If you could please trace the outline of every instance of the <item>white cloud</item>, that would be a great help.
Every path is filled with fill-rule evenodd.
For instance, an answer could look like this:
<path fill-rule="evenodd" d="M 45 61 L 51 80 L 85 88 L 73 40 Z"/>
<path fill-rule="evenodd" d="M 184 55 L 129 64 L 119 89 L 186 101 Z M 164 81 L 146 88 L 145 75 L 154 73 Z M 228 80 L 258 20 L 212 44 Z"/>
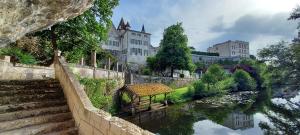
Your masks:
<path fill-rule="evenodd" d="M 189 44 L 203 51 L 205 51 L 208 45 L 215 42 L 214 39 L 219 38 L 227 34 L 226 32 L 212 32 L 211 29 L 213 27 L 221 21 L 225 28 L 229 28 L 241 17 L 247 15 L 267 15 L 271 16 L 280 13 L 288 13 L 300 2 L 297 0 L 228 0 L 154 0 L 145 0 L 137 2 L 137 0 L 132 0 L 130 3 L 125 5 L 131 7 L 123 7 L 120 4 L 120 9 L 116 10 L 115 14 L 117 14 L 117 21 L 122 16 L 126 17 L 126 19 L 131 21 L 131 25 L 136 24 L 136 29 L 140 30 L 141 25 L 145 23 L 146 31 L 152 33 L 152 44 L 156 46 L 158 45 L 162 37 L 163 30 L 167 27 L 178 22 L 183 22 L 183 26 L 189 39 Z M 258 35 L 253 39 L 251 39 L 250 43 L 253 47 L 251 52 L 255 53 L 255 49 L 259 48 L 260 44 L 268 43 L 268 42 L 280 40 L 280 35 Z"/>

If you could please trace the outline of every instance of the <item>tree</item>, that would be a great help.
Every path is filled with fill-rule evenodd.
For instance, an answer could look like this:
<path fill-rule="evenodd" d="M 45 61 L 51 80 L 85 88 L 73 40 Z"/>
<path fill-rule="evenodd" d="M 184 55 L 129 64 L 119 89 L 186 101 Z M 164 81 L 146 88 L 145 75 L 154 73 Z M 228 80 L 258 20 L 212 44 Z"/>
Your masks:
<path fill-rule="evenodd" d="M 217 64 L 214 64 L 210 66 L 207 71 L 208 72 L 212 74 L 216 80 L 216 81 L 220 81 L 226 78 L 226 76 L 225 72 L 223 68 Z"/>
<path fill-rule="evenodd" d="M 237 85 L 238 90 L 244 91 L 251 90 L 255 90 L 256 86 L 256 84 L 255 80 L 249 75 L 250 74 L 244 71 L 239 69 L 240 70 L 236 70 L 233 76 L 234 77 L 234 81 L 238 84 Z"/>
<path fill-rule="evenodd" d="M 65 22 L 57 24 L 51 27 L 51 29 L 38 32 L 33 34 L 40 37 L 46 41 L 51 41 L 52 47 L 54 51 L 58 48 L 65 54 L 66 54 L 68 59 L 72 58 L 74 62 L 75 60 L 79 61 L 80 58 L 89 55 L 90 52 L 98 49 L 101 42 L 105 41 L 107 39 L 107 35 L 108 31 L 112 24 L 111 19 L 113 13 L 112 9 L 118 5 L 118 0 L 94 0 L 94 3 L 92 7 L 81 15 Z"/>
<path fill-rule="evenodd" d="M 184 34 L 184 30 L 182 27 L 182 23 L 178 23 L 176 24 L 171 26 L 165 29 L 163 34 L 163 38 L 160 43 L 161 48 L 158 52 L 156 56 L 157 61 L 160 65 L 159 71 L 160 70 L 166 71 L 164 70 L 169 69 L 170 69 L 171 73 L 171 77 L 173 77 L 174 70 L 188 70 L 191 72 L 193 71 L 195 67 L 192 62 L 191 57 L 191 53 L 189 48 L 187 45 L 188 39 L 186 35 Z"/>
<path fill-rule="evenodd" d="M 258 53 L 258 55 L 263 61 L 267 61 L 269 64 L 269 71 L 273 73 L 272 74 L 271 78 L 276 78 L 282 82 L 286 84 L 291 84 L 295 85 L 300 84 L 299 79 L 300 81 L 300 45 L 297 43 L 290 44 L 290 45 L 285 42 L 280 42 L 278 43 L 270 46 L 266 48 L 261 49 Z"/>
<path fill-rule="evenodd" d="M 208 90 L 210 90 L 210 86 L 216 83 L 217 81 L 216 77 L 212 74 L 209 72 L 208 72 L 204 74 L 201 79 L 203 82 L 204 83 L 208 84 L 207 85 Z"/>
<path fill-rule="evenodd" d="M 292 12 L 290 15 L 291 16 L 287 19 L 290 20 L 295 20 L 300 18 L 300 6 L 297 6 Z"/>

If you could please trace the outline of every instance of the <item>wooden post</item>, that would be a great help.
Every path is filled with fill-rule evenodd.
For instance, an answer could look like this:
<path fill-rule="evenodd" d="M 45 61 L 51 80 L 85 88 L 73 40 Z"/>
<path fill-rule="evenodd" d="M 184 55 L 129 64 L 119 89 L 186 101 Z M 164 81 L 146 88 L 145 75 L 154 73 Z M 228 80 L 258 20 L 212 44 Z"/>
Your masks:
<path fill-rule="evenodd" d="M 136 110 L 135 109 L 133 97 L 131 95 L 131 109 L 132 115 L 135 115 Z"/>
<path fill-rule="evenodd" d="M 168 106 L 167 99 L 166 101 L 167 93 L 165 93 L 164 96 L 164 102 L 166 106 Z"/>

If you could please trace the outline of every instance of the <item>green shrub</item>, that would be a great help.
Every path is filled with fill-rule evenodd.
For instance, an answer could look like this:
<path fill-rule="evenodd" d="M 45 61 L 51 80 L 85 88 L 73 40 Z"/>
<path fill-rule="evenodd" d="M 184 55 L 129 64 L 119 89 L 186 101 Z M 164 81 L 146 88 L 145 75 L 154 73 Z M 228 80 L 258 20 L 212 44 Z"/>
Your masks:
<path fill-rule="evenodd" d="M 117 84 L 115 80 L 99 79 L 81 78 L 79 76 L 79 79 L 80 83 L 84 85 L 85 89 L 86 92 L 93 105 L 97 108 L 102 109 L 109 112 L 113 114 L 116 113 L 117 109 L 116 103 L 114 102 L 113 97 L 113 90 L 116 86 L 116 84 Z"/>
<path fill-rule="evenodd" d="M 237 85 L 237 89 L 240 91 L 255 90 L 256 88 L 256 81 L 248 74 L 250 73 L 248 73 L 243 70 L 239 70 L 235 71 L 235 72 L 233 76 L 234 80 Z"/>
<path fill-rule="evenodd" d="M 204 94 L 204 92 L 206 89 L 205 84 L 200 80 L 197 81 L 193 83 L 193 87 L 195 92 L 195 95 L 201 95 L 203 92 Z"/>
<path fill-rule="evenodd" d="M 180 74 L 179 78 L 180 76 L 180 78 L 184 78 L 184 74 Z"/>
<path fill-rule="evenodd" d="M 142 74 L 145 75 L 151 75 L 151 70 L 148 68 L 143 68 L 142 70 Z"/>
<path fill-rule="evenodd" d="M 5 55 L 9 56 L 13 56 L 17 58 L 17 61 L 15 62 L 19 62 L 23 64 L 32 65 L 37 64 L 37 62 L 34 56 L 28 53 L 22 51 L 21 49 L 17 48 L 4 48 L 0 49 L 0 56 L 4 56 Z"/>
<path fill-rule="evenodd" d="M 215 89 L 216 89 L 221 93 L 225 93 L 230 91 L 234 92 L 232 91 L 237 91 L 237 86 L 233 78 L 231 77 L 229 77 L 225 79 L 216 83 L 215 85 Z"/>

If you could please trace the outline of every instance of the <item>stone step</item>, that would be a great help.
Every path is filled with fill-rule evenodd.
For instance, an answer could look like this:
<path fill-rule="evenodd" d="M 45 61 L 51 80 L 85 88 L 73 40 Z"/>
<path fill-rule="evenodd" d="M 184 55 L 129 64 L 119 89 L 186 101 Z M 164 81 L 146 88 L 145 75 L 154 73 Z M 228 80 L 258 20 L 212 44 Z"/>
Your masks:
<path fill-rule="evenodd" d="M 13 104 L 28 102 L 40 101 L 52 99 L 60 99 L 64 98 L 64 97 L 63 93 L 47 93 L 45 94 L 26 95 L 22 95 L 18 96 L 19 95 L 11 96 L 5 96 L 0 98 L 0 105 Z"/>
<path fill-rule="evenodd" d="M 35 89 L 50 88 L 60 88 L 60 84 L 58 83 L 54 83 L 52 84 L 46 84 L 30 85 L 0 85 L 0 91 L 4 91 L 15 90 L 22 90 Z"/>
<path fill-rule="evenodd" d="M 53 134 L 53 135 L 57 133 L 65 133 L 64 135 L 72 132 L 77 133 L 77 129 L 75 127 L 74 129 L 75 123 L 73 119 L 65 121 L 61 122 L 58 122 L 46 123 L 32 126 L 20 128 L 18 129 L 7 131 L 0 133 L 0 135 L 36 135 L 49 134 Z"/>
<path fill-rule="evenodd" d="M 41 101 L 34 102 L 30 102 L 17 104 L 12 104 L 4 105 L 0 106 L 0 114 L 5 113 L 17 111 L 24 110 L 36 109 L 45 107 L 56 106 L 66 105 L 67 103 L 65 99 L 61 99 L 57 100 L 46 100 L 45 102 L 45 100 L 41 102 Z"/>
<path fill-rule="evenodd" d="M 62 105 L 64 106 L 58 106 L 43 108 L 36 109 L 30 110 L 25 110 L 13 112 L 6 113 L 0 114 L 0 122 L 6 121 L 10 121 L 18 119 L 22 119 L 25 118 L 38 116 L 48 114 L 53 114 L 60 113 L 69 112 L 69 109 L 67 105 Z"/>
<path fill-rule="evenodd" d="M 78 135 L 78 129 L 74 127 L 64 130 L 56 132 L 45 134 L 46 135 Z"/>
<path fill-rule="evenodd" d="M 0 86 L 3 85 L 36 85 L 47 84 L 56 83 L 60 83 L 56 80 L 52 79 L 38 79 L 36 80 L 1 80 L 0 82 Z"/>
<path fill-rule="evenodd" d="M 65 113 L 52 114 L 39 116 L 35 117 L 31 117 L 27 118 L 14 120 L 12 121 L 8 121 L 0 122 L 0 133 L 15 129 L 28 127 L 30 126 L 39 125 L 47 123 L 56 122 L 61 122 L 69 120 L 73 119 L 72 118 L 72 114 L 69 112 Z"/>
<path fill-rule="evenodd" d="M 62 92 L 62 89 L 60 88 L 43 88 L 41 89 L 34 89 L 22 90 L 24 89 L 16 90 L 12 90 L 0 91 L 0 97 L 7 96 L 22 95 L 26 95 L 39 94 L 54 93 L 58 92 Z"/>

